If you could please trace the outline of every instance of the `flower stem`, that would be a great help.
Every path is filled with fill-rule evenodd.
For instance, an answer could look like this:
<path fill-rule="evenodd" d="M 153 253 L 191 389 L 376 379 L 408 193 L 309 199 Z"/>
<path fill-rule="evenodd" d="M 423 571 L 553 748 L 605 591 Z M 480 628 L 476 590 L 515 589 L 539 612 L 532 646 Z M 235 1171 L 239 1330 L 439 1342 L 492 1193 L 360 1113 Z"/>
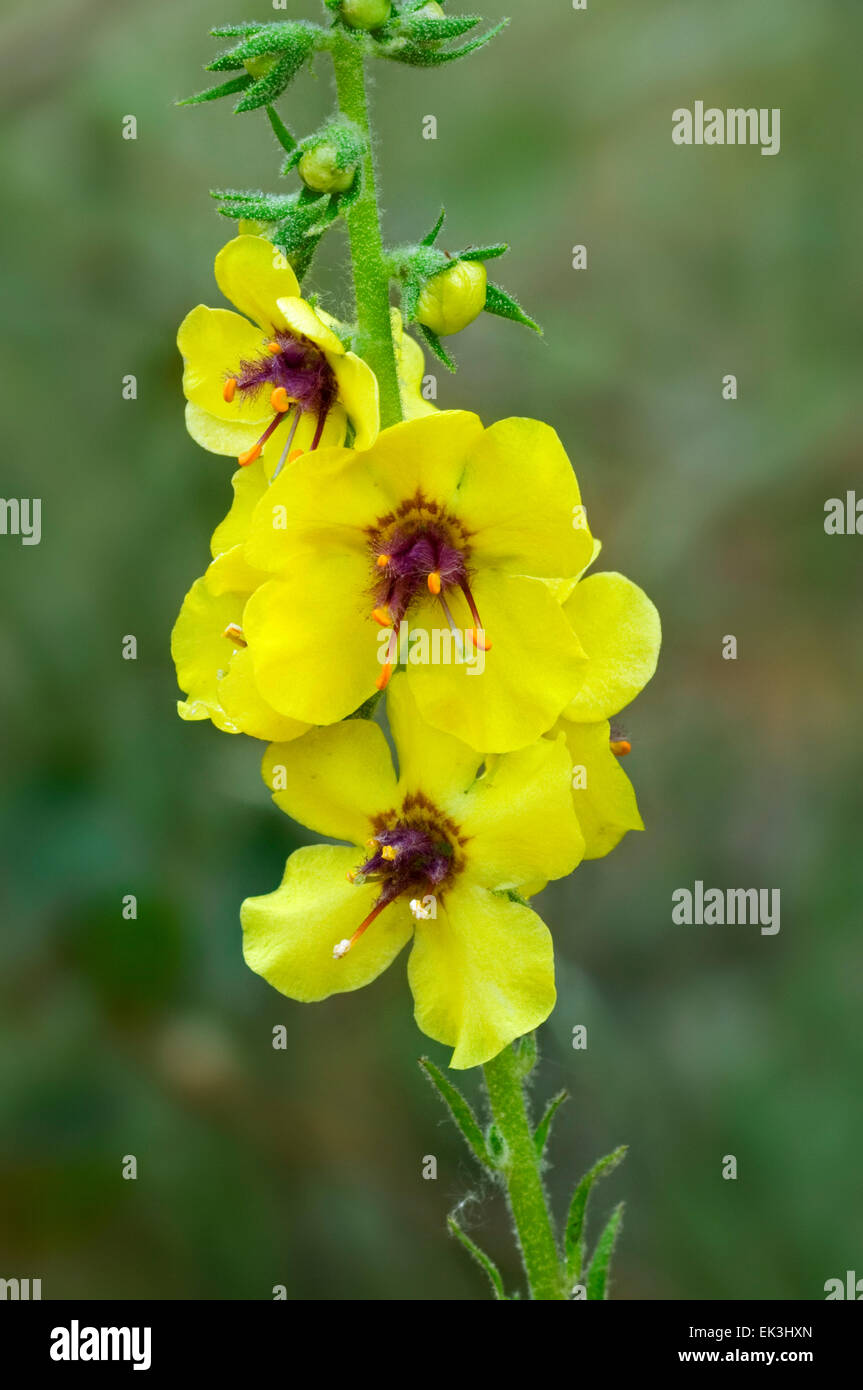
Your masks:
<path fill-rule="evenodd" d="M 565 1300 L 562 1269 L 540 1171 L 540 1162 L 529 1121 L 524 1091 L 524 1076 L 514 1049 L 510 1046 L 484 1065 L 484 1076 L 494 1120 L 505 1147 L 501 1168 L 532 1300 Z"/>
<path fill-rule="evenodd" d="M 358 351 L 374 372 L 380 385 L 381 427 L 385 428 L 403 419 L 390 315 L 389 276 L 383 250 L 362 47 L 347 35 L 339 34 L 334 39 L 333 54 L 337 92 L 341 112 L 361 130 L 368 143 L 362 169 L 362 191 L 347 213 L 358 322 Z"/>

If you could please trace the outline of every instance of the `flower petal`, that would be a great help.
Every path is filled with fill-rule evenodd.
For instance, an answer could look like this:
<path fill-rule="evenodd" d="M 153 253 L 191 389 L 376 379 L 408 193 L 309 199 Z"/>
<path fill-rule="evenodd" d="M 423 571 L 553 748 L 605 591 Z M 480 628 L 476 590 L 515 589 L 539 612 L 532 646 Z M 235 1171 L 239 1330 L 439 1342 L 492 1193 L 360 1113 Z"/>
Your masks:
<path fill-rule="evenodd" d="M 240 732 L 219 701 L 219 672 L 226 670 L 236 648 L 224 634 L 225 628 L 232 623 L 240 624 L 246 598 L 236 594 L 213 595 L 203 576 L 195 582 L 185 598 L 171 637 L 171 652 L 175 664 L 178 684 L 189 698 L 177 707 L 181 718 L 188 720 L 211 719 L 215 726 L 225 732 Z"/>
<path fill-rule="evenodd" d="M 436 919 L 417 922 L 415 943 L 409 959 L 408 974 L 415 1001 L 416 1024 L 429 1036 L 455 1048 L 450 1066 L 465 1069 L 488 1061 L 516 1038 L 538 1026 L 548 1017 L 555 1003 L 553 948 L 549 930 L 533 910 L 477 885 L 457 882 L 437 911 Z"/>
<path fill-rule="evenodd" d="M 298 459 L 277 478 L 253 515 L 247 545 L 247 558 L 257 567 L 278 572 L 299 550 L 332 548 L 347 549 L 363 557 L 362 591 L 368 591 L 371 581 L 371 558 L 368 551 L 367 525 L 389 505 L 381 490 L 375 487 L 354 451 L 342 449 L 319 449 Z"/>
<path fill-rule="evenodd" d="M 391 319 L 403 416 L 405 420 L 411 420 L 439 412 L 438 408 L 422 395 L 422 388 L 425 377 L 425 360 L 423 352 L 416 340 L 404 331 L 402 317 L 399 309 L 393 306 L 391 310 Z"/>
<path fill-rule="evenodd" d="M 484 670 L 476 659 L 466 664 L 407 664 L 408 678 L 422 716 L 434 726 L 452 734 L 484 753 L 511 751 L 534 742 L 550 728 L 580 683 L 584 657 L 578 642 L 559 604 L 542 581 L 481 570 L 471 585 L 491 648 L 484 656 Z M 424 628 L 429 634 L 442 628 L 443 616 L 437 603 L 429 598 L 410 614 L 411 629 Z M 474 623 L 461 596 L 449 602 L 457 627 L 470 628 Z"/>
<path fill-rule="evenodd" d="M 585 838 L 585 859 L 596 859 L 608 854 L 629 830 L 643 830 L 644 826 L 639 813 L 634 790 L 618 759 L 609 747 L 610 729 L 607 720 L 593 724 L 575 723 L 563 718 L 557 728 L 565 734 L 573 765 L 573 801 L 576 815 Z"/>
<path fill-rule="evenodd" d="M 459 489 L 457 506 L 459 518 L 472 534 L 471 544 L 478 561 L 515 573 L 542 576 L 566 576 L 578 573 L 589 563 L 594 544 L 584 516 L 578 484 L 570 462 L 555 431 L 543 423 L 528 419 L 512 418 L 491 425 L 473 447 Z"/>
<path fill-rule="evenodd" d="M 257 357 L 263 352 L 264 342 L 260 329 L 241 316 L 231 311 L 199 305 L 186 316 L 178 332 L 177 344 L 184 360 L 183 389 L 187 399 L 212 415 L 232 422 L 253 423 L 266 420 L 272 413 L 263 394 L 252 396 L 237 393 L 231 403 L 224 400 L 223 389 L 227 376 L 238 369 L 241 361 Z"/>
<path fill-rule="evenodd" d="M 372 817 L 395 808 L 397 787 L 391 756 L 383 731 L 377 724 L 365 719 L 355 719 L 314 730 L 288 748 L 276 743 L 265 752 L 261 772 L 277 806 L 298 822 L 321 834 L 362 846 L 372 832 Z"/>
<path fill-rule="evenodd" d="M 467 840 L 468 876 L 488 888 L 501 890 L 563 877 L 573 871 L 584 854 L 584 839 L 573 809 L 571 785 L 571 761 L 563 740 L 540 739 L 537 743 L 503 756 L 473 785 L 463 800 L 458 823 Z"/>
<path fill-rule="evenodd" d="M 214 558 L 246 541 L 255 507 L 266 491 L 268 485 L 263 460 L 259 460 L 249 466 L 237 469 L 232 476 L 231 481 L 234 496 L 229 512 L 216 528 L 211 539 L 211 552 Z"/>
<path fill-rule="evenodd" d="M 419 493 L 442 504 L 452 504 L 470 453 L 483 432 L 481 422 L 476 415 L 465 411 L 439 411 L 423 418 L 406 421 L 382 431 L 372 449 L 360 456 L 360 460 L 387 496 L 390 506 L 396 506 Z"/>
<path fill-rule="evenodd" d="M 339 399 L 353 425 L 355 432 L 354 447 L 358 450 L 367 450 L 375 442 L 380 426 L 379 388 L 376 376 L 364 361 L 351 351 L 338 356 L 328 355 L 328 360 L 338 383 Z"/>
<path fill-rule="evenodd" d="M 293 720 L 279 714 L 264 701 L 255 682 L 251 653 L 246 649 L 235 652 L 218 684 L 218 698 L 228 718 L 239 731 L 251 737 L 269 742 L 278 741 L 283 747 L 292 740 L 301 738 L 310 728 L 309 724 Z"/>
<path fill-rule="evenodd" d="M 286 996 L 305 1002 L 318 1001 L 335 993 L 348 992 L 368 984 L 384 971 L 410 938 L 413 924 L 407 905 L 398 902 L 389 906 L 343 958 L 335 960 L 331 952 L 338 942 L 350 937 L 373 907 L 376 894 L 374 885 L 356 886 L 347 882 L 346 873 L 358 864 L 356 849 L 328 846 L 312 846 L 299 849 L 288 859 L 281 887 L 269 895 L 247 899 L 241 907 L 245 959 L 249 967 Z"/>
<path fill-rule="evenodd" d="M 298 291 L 292 296 L 280 297 L 278 306 L 284 325 L 297 335 L 307 338 L 328 355 L 339 356 L 344 354 L 346 350 L 342 342 L 329 326 L 321 318 L 307 301 L 300 297 Z"/>
<path fill-rule="evenodd" d="M 264 430 L 262 423 L 251 424 L 222 419 L 189 402 L 186 406 L 186 428 L 197 444 L 211 452 L 238 458 L 258 441 Z M 264 448 L 262 457 L 265 470 L 268 477 L 274 472 L 282 454 L 293 418 L 292 412 L 286 412 L 283 421 L 277 426 Z M 346 416 L 342 407 L 336 403 L 327 416 L 320 446 L 337 447 L 343 443 L 346 430 Z M 308 413 L 300 418 L 291 447 L 302 452 L 309 450 L 317 427 L 316 417 Z"/>
<path fill-rule="evenodd" d="M 245 548 L 241 543 L 218 555 L 208 567 L 205 578 L 210 591 L 215 595 L 230 593 L 248 595 L 270 577 L 265 573 L 255 569 L 248 564 L 245 557 Z"/>
<path fill-rule="evenodd" d="M 421 791 L 445 813 L 451 815 L 462 808 L 464 794 L 474 781 L 482 761 L 482 755 L 451 735 L 429 726 L 422 718 L 405 675 L 396 674 L 387 690 L 387 716 L 396 750 L 399 769 L 399 800 L 403 799 L 404 795 Z"/>
<path fill-rule="evenodd" d="M 253 235 L 241 235 L 229 242 L 219 251 L 215 261 L 215 277 L 220 289 L 227 299 L 266 333 L 275 328 L 285 328 L 287 324 L 277 306 L 279 298 L 299 295 L 299 287 L 296 277 L 287 260 L 266 238 Z"/>
<path fill-rule="evenodd" d="M 596 722 L 616 713 L 628 704 L 650 680 L 656 668 L 661 641 L 661 624 L 656 608 L 640 588 L 620 574 L 602 573 L 582 580 L 563 608 L 588 656 L 580 688 L 565 712 L 567 718 L 581 722 Z"/>
<path fill-rule="evenodd" d="M 282 714 L 314 724 L 328 724 L 349 716 L 373 694 L 381 666 L 377 659 L 379 629 L 370 617 L 366 591 L 368 568 L 367 558 L 343 552 L 319 554 L 306 550 L 291 557 L 278 578 L 266 582 L 249 598 L 244 615 L 244 632 L 253 653 L 256 681 L 265 700 Z"/>

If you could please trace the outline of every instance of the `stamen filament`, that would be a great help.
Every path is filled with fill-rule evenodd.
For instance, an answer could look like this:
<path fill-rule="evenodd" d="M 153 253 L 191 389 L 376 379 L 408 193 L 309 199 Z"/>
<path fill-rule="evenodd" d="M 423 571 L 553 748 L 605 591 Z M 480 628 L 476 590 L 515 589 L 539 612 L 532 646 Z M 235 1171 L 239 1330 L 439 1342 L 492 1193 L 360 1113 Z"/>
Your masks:
<path fill-rule="evenodd" d="M 238 457 L 239 466 L 246 467 L 260 457 L 263 447 L 284 417 L 281 413 L 277 413 L 255 445 Z"/>
<path fill-rule="evenodd" d="M 471 634 L 476 646 L 483 651 L 490 651 L 492 643 L 485 635 L 481 618 L 469 586 L 466 581 L 462 580 L 460 586 L 467 602 L 472 616 L 476 625 Z"/>
<path fill-rule="evenodd" d="M 336 944 L 333 949 L 333 959 L 339 959 L 344 957 L 372 923 L 388 904 L 388 900 L 380 900 L 349 939 L 344 940 Z"/>
<path fill-rule="evenodd" d="M 299 421 L 301 412 L 297 406 L 291 425 L 285 445 L 275 470 L 271 481 L 274 481 L 281 471 L 287 458 L 288 458 Z"/>

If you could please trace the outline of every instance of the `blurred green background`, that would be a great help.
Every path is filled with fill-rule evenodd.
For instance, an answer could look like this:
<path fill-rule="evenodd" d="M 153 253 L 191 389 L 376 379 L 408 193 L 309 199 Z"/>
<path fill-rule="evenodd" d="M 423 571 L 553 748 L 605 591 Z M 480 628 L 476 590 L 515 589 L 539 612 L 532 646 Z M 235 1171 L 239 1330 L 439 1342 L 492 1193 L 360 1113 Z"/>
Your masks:
<path fill-rule="evenodd" d="M 559 1214 L 577 1175 L 618 1142 L 630 1143 L 629 1160 L 599 1192 L 592 1225 L 623 1196 L 628 1205 L 613 1294 L 619 1299 L 822 1298 L 825 1279 L 863 1268 L 861 1041 L 861 559 L 863 539 L 824 535 L 824 500 L 862 486 L 859 82 L 862 8 L 853 0 L 595 0 L 580 14 L 565 0 L 520 0 L 509 32 L 481 56 L 435 73 L 379 65 L 374 90 L 388 239 L 415 238 L 447 203 L 449 246 L 507 238 L 513 248 L 499 275 L 545 325 L 545 340 L 487 317 L 458 339 L 459 377 L 441 375 L 440 404 L 538 416 L 557 426 L 576 464 L 605 565 L 641 582 L 660 607 L 666 632 L 660 672 L 625 721 L 635 747 L 628 763 L 648 829 L 540 900 L 557 939 L 560 1002 L 543 1032 L 538 1097 L 566 1085 L 574 1096 L 558 1120 L 550 1182 Z M 7 0 L 0 24 L 4 298 L 2 495 L 43 498 L 42 545 L 0 537 L 3 736 L 0 1154 L 0 1276 L 42 1277 L 44 1297 L 266 1298 L 277 1283 L 299 1299 L 484 1299 L 484 1279 L 444 1231 L 445 1214 L 470 1189 L 485 1197 L 466 1214 L 472 1233 L 517 1277 L 501 1200 L 483 1189 L 415 1063 L 421 1051 L 448 1056 L 415 1032 L 402 960 L 369 990 L 308 1008 L 283 1000 L 242 964 L 239 901 L 276 885 L 295 833 L 263 792 L 255 745 L 178 721 L 168 636 L 184 590 L 205 565 L 208 534 L 227 507 L 229 466 L 197 449 L 184 433 L 175 329 L 189 306 L 218 300 L 211 259 L 231 230 L 207 200 L 210 186 L 278 188 L 278 155 L 262 112 L 234 118 L 228 104 L 179 111 L 172 102 L 209 84 L 200 67 L 219 51 L 210 24 L 274 15 L 265 0 L 48 0 L 39 7 Z M 671 110 L 694 102 L 782 108 L 782 151 L 773 159 L 748 148 L 680 149 L 671 143 Z M 692 883 L 782 889 L 782 931 L 673 926 L 670 894 Z M 324 60 L 283 99 L 282 114 L 302 134 L 330 107 Z M 336 309 L 350 300 L 340 230 L 312 275 Z M 573 244 L 588 245 L 589 270 L 570 269 Z M 721 378 L 738 375 L 739 401 L 722 401 Z M 138 636 L 138 662 L 120 659 L 124 634 Z M 125 373 L 139 377 L 138 402 L 120 398 Z M 138 1182 L 120 1179 L 125 1154 L 138 1156 Z M 737 635 L 739 660 L 721 660 L 723 635 Z M 737 1155 L 739 1180 L 722 1181 L 723 1155 Z M 121 139 L 123 115 L 137 115 L 138 141 Z M 120 917 L 126 893 L 138 895 L 138 921 Z M 438 1156 L 438 1181 L 421 1178 L 425 1154 Z M 437 142 L 421 138 L 425 114 L 439 118 Z M 586 1053 L 569 1044 L 577 1023 L 590 1032 Z M 272 1050 L 274 1025 L 287 1027 L 288 1051 Z"/>

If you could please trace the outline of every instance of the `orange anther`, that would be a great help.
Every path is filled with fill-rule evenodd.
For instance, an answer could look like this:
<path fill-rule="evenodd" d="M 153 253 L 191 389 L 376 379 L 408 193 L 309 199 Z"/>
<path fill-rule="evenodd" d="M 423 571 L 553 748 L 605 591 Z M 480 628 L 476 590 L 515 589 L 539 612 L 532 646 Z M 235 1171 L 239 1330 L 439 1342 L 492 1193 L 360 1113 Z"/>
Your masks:
<path fill-rule="evenodd" d="M 388 685 L 391 679 L 393 672 L 393 663 L 387 663 L 383 668 L 381 674 L 377 679 L 375 683 L 376 687 L 379 691 L 383 691 Z"/>
<path fill-rule="evenodd" d="M 276 341 L 272 341 L 267 344 L 267 351 L 274 355 L 278 354 L 281 350 L 280 344 Z"/>
<path fill-rule="evenodd" d="M 389 565 L 391 558 L 388 554 L 380 554 L 377 558 L 376 563 L 379 568 L 385 568 Z"/>
<path fill-rule="evenodd" d="M 292 463 L 302 456 L 305 450 L 300 449 L 294 449 L 289 454 L 288 459 L 288 463 Z"/>
<path fill-rule="evenodd" d="M 233 623 L 229 623 L 223 632 L 223 636 L 240 648 L 244 648 L 248 645 L 244 637 L 242 628 L 239 624 Z"/>
<path fill-rule="evenodd" d="M 381 849 L 381 856 L 383 859 L 391 862 L 395 860 L 397 856 L 397 851 L 395 847 L 388 844 Z"/>
<path fill-rule="evenodd" d="M 287 412 L 290 408 L 291 402 L 284 387 L 276 387 L 271 394 L 271 405 L 274 410 L 281 413 Z"/>
<path fill-rule="evenodd" d="M 492 643 L 487 637 L 482 629 L 474 627 L 470 631 L 471 637 L 475 647 L 480 650 L 487 651 L 491 650 Z"/>
<path fill-rule="evenodd" d="M 230 403 L 233 401 L 237 386 L 237 377 L 229 377 L 225 382 L 223 388 L 223 398 L 225 402 Z"/>
<path fill-rule="evenodd" d="M 619 757 L 627 756 L 631 750 L 631 742 L 626 739 L 616 739 L 610 741 L 609 747 L 613 754 Z"/>
<path fill-rule="evenodd" d="M 238 456 L 238 465 L 241 467 L 246 467 L 258 459 L 262 452 L 262 445 L 257 443 Z"/>
<path fill-rule="evenodd" d="M 383 607 L 376 607 L 373 611 L 371 615 L 375 622 L 379 624 L 382 628 L 388 628 L 392 626 L 392 618 L 387 608 Z"/>
<path fill-rule="evenodd" d="M 441 590 L 441 577 L 439 572 L 433 571 L 428 574 L 427 581 L 428 588 L 431 594 L 436 596 L 440 594 Z"/>

